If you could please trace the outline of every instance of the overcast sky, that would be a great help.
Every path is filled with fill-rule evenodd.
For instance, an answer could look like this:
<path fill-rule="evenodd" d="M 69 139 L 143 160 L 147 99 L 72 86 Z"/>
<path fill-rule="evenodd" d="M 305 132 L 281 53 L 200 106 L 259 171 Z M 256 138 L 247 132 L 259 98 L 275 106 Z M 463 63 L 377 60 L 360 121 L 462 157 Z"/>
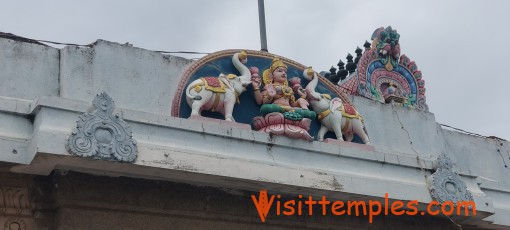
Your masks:
<path fill-rule="evenodd" d="M 369 39 L 376 28 L 390 25 L 400 33 L 401 52 L 416 62 L 423 75 L 425 82 L 427 102 L 437 122 L 487 136 L 493 135 L 510 140 L 510 98 L 507 91 L 510 81 L 508 72 L 510 49 L 508 43 L 510 39 L 510 0 L 449 1 L 445 0 L 402 1 L 318 0 L 265 0 L 268 48 L 271 53 L 278 54 L 313 67 L 318 71 L 327 70 L 341 58 L 344 62 L 348 52 L 354 54 L 355 49 Z M 30 38 L 80 44 L 88 44 L 100 39 L 122 43 L 128 42 L 137 47 L 153 50 L 211 52 L 227 49 L 260 49 L 257 0 L 241 0 L 117 1 L 90 0 L 86 1 L 68 0 L 48 1 L 4 1 L 0 10 L 0 31 Z M 202 55 L 185 56 L 189 58 Z"/>

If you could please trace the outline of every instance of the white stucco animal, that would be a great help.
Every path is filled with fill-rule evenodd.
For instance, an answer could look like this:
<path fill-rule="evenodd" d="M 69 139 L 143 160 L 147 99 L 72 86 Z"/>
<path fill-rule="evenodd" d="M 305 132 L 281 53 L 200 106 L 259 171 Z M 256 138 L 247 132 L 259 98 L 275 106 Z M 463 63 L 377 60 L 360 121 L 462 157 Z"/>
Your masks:
<path fill-rule="evenodd" d="M 203 77 L 192 82 L 186 87 L 186 100 L 188 104 L 192 109 L 191 116 L 201 116 L 202 110 L 209 110 L 221 113 L 227 121 L 235 121 L 232 115 L 235 103 L 239 101 L 239 97 L 242 92 L 246 91 L 246 86 L 251 83 L 251 74 L 249 69 L 244 65 L 247 61 L 247 55 L 244 51 L 239 53 L 235 53 L 232 58 L 233 65 L 242 74 L 239 76 L 232 74 L 225 75 L 221 74 L 217 77 Z"/>
<path fill-rule="evenodd" d="M 320 94 L 314 90 L 318 83 L 318 77 L 310 66 L 309 68 L 304 70 L 303 75 L 306 79 L 311 80 L 305 89 L 308 100 L 312 108 L 316 113 L 321 125 L 318 135 L 318 140 L 322 141 L 327 131 L 331 131 L 334 132 L 338 140 L 344 140 L 342 134 L 345 135 L 347 141 L 351 142 L 355 134 L 357 134 L 365 144 L 369 144 L 370 141 L 364 127 L 362 116 L 350 105 L 344 105 L 340 98 L 332 98 L 327 94 Z M 346 109 L 346 106 L 351 107 Z"/>

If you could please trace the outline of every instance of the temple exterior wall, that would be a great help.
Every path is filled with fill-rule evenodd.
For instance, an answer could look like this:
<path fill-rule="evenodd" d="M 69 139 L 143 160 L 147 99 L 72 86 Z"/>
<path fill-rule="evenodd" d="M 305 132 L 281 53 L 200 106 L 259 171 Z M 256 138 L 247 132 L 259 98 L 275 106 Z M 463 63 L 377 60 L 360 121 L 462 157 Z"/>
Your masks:
<path fill-rule="evenodd" d="M 254 229 L 263 226 L 273 229 L 289 229 L 304 228 L 325 229 L 340 225 L 347 229 L 451 229 L 453 222 L 444 217 L 381 217 L 371 225 L 364 218 L 330 216 L 309 218 L 271 217 L 268 223 L 262 224 L 249 195 L 258 193 L 261 188 L 276 194 L 326 196 L 340 200 L 363 199 L 382 199 L 387 192 L 391 200 L 418 200 L 421 209 L 432 200 L 428 179 L 437 169 L 439 156 L 444 153 L 453 161 L 453 167 L 472 195 L 477 207 L 477 217 L 452 219 L 465 228 L 510 229 L 510 178 L 502 160 L 510 146 L 508 141 L 473 136 L 445 129 L 436 123 L 434 114 L 380 103 L 365 98 L 351 96 L 350 100 L 364 117 L 373 148 L 349 143 L 340 146 L 321 142 L 307 142 L 236 127 L 224 121 L 210 122 L 171 117 L 170 112 L 180 74 L 192 61 L 151 51 L 101 40 L 88 47 L 67 47 L 59 49 L 0 38 L 0 167 L 4 176 L 0 178 L 0 189 L 16 188 L 25 195 L 22 211 L 4 212 L 0 203 L 0 225 L 23 222 L 30 229 L 229 229 Z M 66 148 L 68 138 L 75 128 L 80 115 L 90 110 L 92 99 L 101 92 L 107 92 L 115 102 L 115 113 L 130 125 L 138 150 L 138 157 L 134 163 L 122 163 L 72 156 Z M 13 178 L 22 178 L 23 184 L 16 184 Z"/>
<path fill-rule="evenodd" d="M 171 182 L 91 175 L 72 172 L 57 171 L 48 176 L 23 176 L 23 183 L 5 185 L 7 177 L 20 176 L 5 172 L 0 174 L 3 184 L 2 188 L 6 191 L 15 189 L 23 192 L 24 197 L 20 197 L 25 202 L 20 215 L 13 209 L 9 209 L 1 215 L 0 219 L 10 223 L 11 227 L 20 225 L 28 229 L 187 229 L 258 229 L 262 227 L 270 229 L 407 229 L 452 229 L 452 223 L 446 219 L 435 219 L 431 217 L 416 219 L 411 217 L 377 216 L 372 224 L 368 223 L 367 217 L 327 216 L 270 216 L 267 223 L 261 226 L 260 220 L 251 200 L 245 198 L 252 194 L 250 191 L 202 186 Z M 320 208 L 315 208 L 316 213 L 321 213 Z"/>
<path fill-rule="evenodd" d="M 182 69 L 192 61 L 183 58 L 167 55 L 163 55 L 159 53 L 100 40 L 98 40 L 92 48 L 86 47 L 66 47 L 61 50 L 60 81 L 60 97 L 76 100 L 88 101 L 102 91 L 108 92 L 111 97 L 119 99 L 114 100 L 118 107 L 142 111 L 155 114 L 168 115 L 170 111 L 170 107 Z"/>
<path fill-rule="evenodd" d="M 51 47 L 17 41 L 6 39 L 0 39 L 0 65 L 2 80 L 0 87 L 0 96 L 4 96 L 21 99 L 33 100 L 40 96 L 59 96 L 59 50 Z"/>

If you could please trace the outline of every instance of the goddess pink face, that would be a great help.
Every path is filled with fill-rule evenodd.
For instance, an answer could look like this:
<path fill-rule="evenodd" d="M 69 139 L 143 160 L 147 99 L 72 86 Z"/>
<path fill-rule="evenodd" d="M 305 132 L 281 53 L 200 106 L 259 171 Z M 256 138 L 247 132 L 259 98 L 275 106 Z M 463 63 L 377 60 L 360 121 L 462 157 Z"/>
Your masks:
<path fill-rule="evenodd" d="M 273 73 L 273 82 L 283 83 L 284 82 L 287 80 L 287 69 L 283 67 L 278 67 Z"/>

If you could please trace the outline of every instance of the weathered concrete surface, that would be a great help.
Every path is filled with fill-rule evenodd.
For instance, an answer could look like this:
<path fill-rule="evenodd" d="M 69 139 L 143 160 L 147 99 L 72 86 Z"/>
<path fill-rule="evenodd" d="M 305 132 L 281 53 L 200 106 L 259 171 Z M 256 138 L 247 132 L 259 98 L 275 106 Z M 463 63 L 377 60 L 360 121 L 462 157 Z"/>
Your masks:
<path fill-rule="evenodd" d="M 442 138 L 437 134 L 441 130 L 438 126 L 432 113 L 415 110 L 406 109 L 400 106 L 394 106 L 390 104 L 383 104 L 366 98 L 350 96 L 351 100 L 365 120 L 366 129 L 373 145 L 385 148 L 392 152 L 396 152 L 407 155 L 412 155 L 424 158 L 435 158 L 443 152 L 444 146 Z"/>
<path fill-rule="evenodd" d="M 0 38 L 0 45 L 10 51 L 0 55 L 6 63 L 0 65 L 0 74 L 11 73 L 5 78 L 14 82 L 15 88 L 0 85 L 0 162 L 14 163 L 8 167 L 9 171 L 29 174 L 50 175 L 55 168 L 103 175 L 131 177 L 229 188 L 253 192 L 263 188 L 291 195 L 304 194 L 325 195 L 341 199 L 380 199 L 387 192 L 391 199 L 418 200 L 422 205 L 431 201 L 426 179 L 433 172 L 436 157 L 444 152 L 451 156 L 455 168 L 474 197 L 479 216 L 455 221 L 459 223 L 492 229 L 507 228 L 510 224 L 507 217 L 510 212 L 510 181 L 505 164 L 510 146 L 508 142 L 471 136 L 444 130 L 436 123 L 433 114 L 386 105 L 353 96 L 352 101 L 364 116 L 367 129 L 375 150 L 315 142 L 307 142 L 281 137 L 273 137 L 267 134 L 220 124 L 168 117 L 178 77 L 189 60 L 162 55 L 158 53 L 100 40 L 90 48 L 78 47 L 63 48 L 54 73 L 50 53 L 58 54 L 58 50 L 32 44 L 16 44 Z M 135 164 L 122 164 L 71 156 L 65 148 L 66 139 L 75 127 L 79 115 L 88 110 L 95 95 L 105 90 L 116 102 L 116 112 L 132 126 L 133 136 L 138 142 L 139 154 Z M 84 216 L 102 215 L 129 221 L 129 216 L 104 210 L 82 210 Z M 13 81 L 19 79 L 26 80 L 30 67 L 40 68 L 37 76 L 51 83 L 27 83 Z M 59 226 L 67 226 L 65 220 L 76 208 L 64 207 L 51 215 L 57 215 Z M 8 53 L 41 55 L 31 64 L 27 64 L 31 59 L 22 55 L 23 59 L 17 59 Z M 154 218 L 154 222 L 164 221 L 142 213 L 130 216 L 133 221 Z M 214 222 L 203 221 L 205 227 Z M 137 222 L 131 226 L 143 226 Z M 238 227 L 251 228 L 247 224 Z"/>
<path fill-rule="evenodd" d="M 367 216 L 321 216 L 321 208 L 314 208 L 314 216 L 276 216 L 276 208 L 272 207 L 265 223 L 261 223 L 255 207 L 250 196 L 259 194 L 242 190 L 217 188 L 160 181 L 152 181 L 120 177 L 116 178 L 89 175 L 70 172 L 68 173 L 55 173 L 48 177 L 34 177 L 34 186 L 33 191 L 39 204 L 35 211 L 39 216 L 36 221 L 44 228 L 43 222 L 50 229 L 207 229 L 341 229 L 442 229 L 449 230 L 453 227 L 450 221 L 445 218 L 428 216 L 419 219 L 403 216 L 376 216 L 372 224 L 368 223 Z M 283 200 L 299 198 L 289 195 L 284 195 Z"/>
<path fill-rule="evenodd" d="M 326 172 L 348 174 L 352 174 L 369 179 L 377 178 L 383 181 L 393 181 L 399 184 L 409 184 L 425 196 L 424 201 L 428 201 L 425 185 L 425 176 L 422 171 L 416 170 L 421 164 L 424 169 L 431 169 L 433 163 L 430 159 L 417 162 L 415 157 L 395 154 L 388 152 L 374 151 L 348 146 L 340 148 L 336 145 L 317 142 L 304 142 L 282 137 L 271 138 L 268 134 L 214 124 L 165 116 L 161 116 L 125 109 L 119 109 L 115 111 L 131 124 L 133 131 L 133 136 L 138 142 L 139 156 L 135 164 L 160 168 L 173 169 L 247 179 L 327 189 L 338 191 L 338 186 L 333 184 L 334 178 Z M 41 153 L 51 153 L 63 156 L 70 156 L 64 147 L 69 134 L 75 127 L 75 121 L 80 113 L 86 111 L 87 103 L 58 98 L 41 98 L 34 107 L 38 111 L 34 124 L 34 134 L 30 144 Z M 53 161 L 53 166 L 32 168 L 34 174 L 49 174 L 57 163 L 61 167 L 72 166 L 74 157 Z M 365 187 L 347 186 L 349 192 L 364 194 Z M 28 168 L 34 166 L 35 151 L 26 154 L 26 163 L 33 163 Z M 289 181 L 290 167 L 294 169 L 296 181 Z M 208 143 L 229 142 L 229 145 L 212 145 Z M 374 189 L 366 189 L 370 193 L 384 195 Z M 346 185 L 351 183 L 352 177 L 345 177 Z M 196 140 L 203 140 L 205 144 L 198 144 Z M 125 165 L 119 165 L 119 174 Z M 77 164 L 84 166 L 90 164 L 82 162 Z M 306 170 L 311 175 L 304 178 Z M 366 186 L 377 186 L 370 183 Z M 400 169 L 398 165 L 407 167 Z M 405 169 L 409 173 L 401 173 Z M 410 199 L 406 194 L 398 192 Z M 290 147 L 294 151 L 288 151 Z M 253 166 L 253 170 L 247 169 Z"/>
<path fill-rule="evenodd" d="M 324 195 L 342 199 L 361 199 L 365 197 L 380 199 L 388 192 L 390 199 L 407 200 L 417 200 L 424 205 L 432 201 L 425 181 L 433 169 L 433 159 L 419 159 L 415 156 L 389 152 L 384 148 L 373 151 L 346 145 L 340 148 L 336 145 L 318 142 L 305 142 L 284 137 L 271 137 L 267 134 L 245 129 L 236 129 L 227 126 L 152 114 L 126 109 L 115 110 L 132 126 L 133 136 L 138 142 L 139 156 L 134 164 L 122 164 L 93 160 L 70 156 L 65 147 L 65 143 L 80 113 L 85 111 L 90 104 L 72 100 L 53 97 L 41 97 L 33 107 L 37 112 L 34 124 L 34 134 L 30 144 L 34 150 L 29 151 L 26 158 L 27 166 L 15 166 L 12 171 L 43 175 L 49 175 L 55 168 L 116 176 L 136 177 L 150 179 L 175 181 L 256 191 L 263 188 L 288 194 L 304 194 Z M 494 212 L 492 203 L 480 189 L 475 178 L 471 174 L 462 178 L 474 196 L 478 214 L 469 221 L 479 220 Z M 225 145 L 213 145 L 209 143 L 228 143 Z"/>
<path fill-rule="evenodd" d="M 27 150 L 29 141 L 33 133 L 33 124 L 31 120 L 28 116 L 30 112 L 30 105 L 32 101 L 25 100 L 7 97 L 0 97 L 0 162 L 22 163 L 26 162 Z"/>
<path fill-rule="evenodd" d="M 51 47 L 22 42 L 3 38 L 0 38 L 0 96 L 33 100 L 40 96 L 58 96 L 59 84 L 59 50 Z"/>
<path fill-rule="evenodd" d="M 488 183 L 504 185 L 510 185 L 510 169 L 505 167 L 509 162 L 509 157 L 510 143 L 506 141 L 495 139 L 477 137 L 448 130 L 442 130 L 442 136 L 441 136 L 445 143 L 445 150 L 457 164 L 458 171 L 480 177 L 480 184 Z"/>
<path fill-rule="evenodd" d="M 510 196 L 510 164 L 510 143 L 504 140 L 477 137 L 448 130 L 442 130 L 441 136 L 445 143 L 445 150 L 451 157 L 454 162 L 456 162 L 457 172 L 476 176 L 477 183 L 483 192 L 492 199 L 495 211 L 495 215 L 485 219 L 499 225 L 510 226 Z"/>
<path fill-rule="evenodd" d="M 9 173 L 5 171 L 8 169 L 7 165 L 0 163 L 0 227 L 7 230 L 16 229 L 45 229 L 43 228 L 37 228 L 34 222 L 32 204 L 33 204 L 30 198 L 30 193 L 31 176 L 20 174 Z"/>
<path fill-rule="evenodd" d="M 78 100 L 88 101 L 98 93 L 105 91 L 115 100 L 117 106 L 137 110 L 158 114 L 169 114 L 173 98 L 182 69 L 192 61 L 186 59 L 137 48 L 130 47 L 116 43 L 99 40 L 90 48 L 69 46 L 61 50 L 62 54 L 60 67 L 61 97 Z"/>

